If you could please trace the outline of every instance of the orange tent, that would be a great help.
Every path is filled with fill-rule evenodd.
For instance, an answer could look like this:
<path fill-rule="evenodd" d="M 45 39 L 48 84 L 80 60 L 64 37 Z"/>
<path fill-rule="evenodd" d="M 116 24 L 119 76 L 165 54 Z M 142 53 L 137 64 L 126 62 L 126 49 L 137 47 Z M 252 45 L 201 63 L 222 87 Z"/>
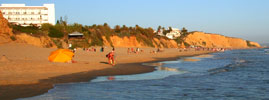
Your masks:
<path fill-rule="evenodd" d="M 54 62 L 67 62 L 71 61 L 74 54 L 73 52 L 68 49 L 58 49 L 58 50 L 51 52 L 50 56 L 48 58 L 49 61 Z"/>

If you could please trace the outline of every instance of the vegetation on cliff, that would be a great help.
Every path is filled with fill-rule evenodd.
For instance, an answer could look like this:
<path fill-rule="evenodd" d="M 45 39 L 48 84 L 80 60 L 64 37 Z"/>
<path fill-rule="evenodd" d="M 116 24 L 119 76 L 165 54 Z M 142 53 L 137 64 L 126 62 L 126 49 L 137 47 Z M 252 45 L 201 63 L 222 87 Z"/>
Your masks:
<path fill-rule="evenodd" d="M 134 46 L 157 47 L 171 47 L 175 48 L 179 45 L 184 45 L 184 47 L 194 46 L 203 47 L 208 47 L 212 48 L 216 47 L 231 48 L 239 48 L 256 47 L 260 46 L 250 41 L 246 41 L 242 39 L 226 37 L 221 35 L 215 34 L 209 34 L 201 32 L 193 31 L 195 32 L 189 32 L 185 27 L 181 31 L 181 36 L 172 41 L 164 36 L 160 36 L 156 34 L 152 28 L 143 28 L 137 25 L 134 27 L 128 27 L 124 25 L 122 26 L 117 25 L 112 29 L 106 22 L 102 25 L 95 25 L 95 24 L 91 26 L 83 25 L 76 23 L 67 25 L 65 21 L 59 20 L 56 25 L 44 24 L 39 28 L 34 26 L 30 26 L 26 27 L 16 26 L 12 25 L 14 32 L 18 31 L 23 32 L 37 36 L 42 36 L 42 35 L 51 37 L 52 41 L 56 44 L 58 48 L 60 48 L 68 42 L 68 34 L 77 31 L 84 34 L 84 38 L 79 40 L 70 40 L 74 47 L 78 47 L 101 46 L 121 46 L 120 44 L 115 42 L 120 42 L 124 45 Z M 121 42 L 132 42 L 134 43 L 123 43 Z M 168 30 L 163 30 L 169 32 L 169 28 Z M 130 39 L 134 36 L 135 38 Z M 134 42 L 136 41 L 139 43 Z"/>
<path fill-rule="evenodd" d="M 152 28 L 143 28 L 138 25 L 134 27 L 128 27 L 124 25 L 122 26 L 117 25 L 113 28 L 111 28 L 106 22 L 102 25 L 97 25 L 95 24 L 90 26 L 86 25 L 85 26 L 77 23 L 71 24 L 65 24 L 68 22 L 61 20 L 57 21 L 56 25 L 47 24 L 43 24 L 40 28 L 38 27 L 33 26 L 23 27 L 16 25 L 12 25 L 13 30 L 15 33 L 18 32 L 22 32 L 33 35 L 38 35 L 40 36 L 45 35 L 51 37 L 55 43 L 55 44 L 59 44 L 58 46 L 60 46 L 59 42 L 59 39 L 66 40 L 67 40 L 68 36 L 68 34 L 73 32 L 76 31 L 84 34 L 84 41 L 83 39 L 84 44 L 88 44 L 85 46 L 103 46 L 104 44 L 104 39 L 101 37 L 105 37 L 105 38 L 110 44 L 110 46 L 114 46 L 110 38 L 112 36 L 117 36 L 122 38 L 124 37 L 128 37 L 135 36 L 137 41 L 143 43 L 145 46 L 154 47 L 156 43 L 156 41 L 154 41 L 154 38 L 163 39 L 168 39 L 165 37 L 157 36 Z M 82 46 L 77 44 L 73 46 Z M 165 44 L 164 47 L 166 47 Z M 75 42 L 77 41 L 72 41 Z"/>

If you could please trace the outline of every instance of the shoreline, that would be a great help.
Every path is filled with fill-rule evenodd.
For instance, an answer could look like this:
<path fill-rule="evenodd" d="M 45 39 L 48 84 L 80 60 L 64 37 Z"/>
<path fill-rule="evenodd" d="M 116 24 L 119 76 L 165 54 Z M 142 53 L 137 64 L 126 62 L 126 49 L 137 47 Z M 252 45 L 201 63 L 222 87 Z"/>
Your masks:
<path fill-rule="evenodd" d="M 157 66 L 152 66 L 142 65 L 142 63 L 151 63 L 165 61 L 170 61 L 178 59 L 184 57 L 190 57 L 207 54 L 214 53 L 216 52 L 208 52 L 206 53 L 196 54 L 183 56 L 164 58 L 160 58 L 156 60 L 139 63 L 133 63 L 119 64 L 114 67 L 101 70 L 90 71 L 86 72 L 82 72 L 66 75 L 58 76 L 47 79 L 40 80 L 38 83 L 34 84 L 14 85 L 10 85 L 2 86 L 1 85 L 0 90 L 5 90 L 7 91 L 2 91 L 1 95 L 5 95 L 4 96 L 0 98 L 1 99 L 5 99 L 5 100 L 31 97 L 39 95 L 41 95 L 48 92 L 48 90 L 53 89 L 55 84 L 69 83 L 84 82 L 90 82 L 91 80 L 96 78 L 100 76 L 105 76 L 122 75 L 126 75 L 139 74 L 151 72 L 155 71 Z M 129 67 L 127 69 L 126 65 L 127 66 Z"/>
<path fill-rule="evenodd" d="M 54 84 L 66 83 L 83 82 L 87 82 L 99 76 L 127 75 L 144 73 L 151 72 L 156 70 L 154 66 L 150 66 L 142 65 L 142 63 L 151 63 L 155 62 L 168 61 L 178 59 L 182 57 L 187 57 L 206 54 L 213 53 L 215 52 L 211 51 L 194 51 L 178 52 L 177 49 L 165 49 L 167 51 L 156 54 L 146 53 L 155 48 L 143 48 L 146 52 L 139 54 L 126 54 L 126 48 L 116 48 L 118 51 L 118 60 L 119 64 L 114 67 L 105 63 L 108 60 L 104 57 L 106 53 L 96 53 L 80 51 L 76 54 L 76 58 L 75 60 L 79 63 L 52 63 L 47 61 L 47 56 L 53 49 L 30 47 L 26 46 L 20 47 L 16 45 L 11 48 L 4 46 L 0 47 L 4 52 L 11 60 L 11 62 L 0 62 L 0 65 L 5 65 L 2 67 L 0 67 L 0 73 L 2 70 L 3 73 L 0 77 L 0 99 L 6 100 L 22 98 L 31 97 L 47 93 L 50 89 L 54 88 Z M 18 49 L 22 49 L 21 53 L 16 51 Z M 12 54 L 16 52 L 17 55 L 13 57 Z M 89 62 L 89 55 L 92 58 Z M 21 54 L 20 58 L 16 58 Z M 6 51 L 3 49 L 7 49 Z M 15 51 L 11 51 L 14 49 Z M 106 49 L 109 50 L 109 48 Z"/>

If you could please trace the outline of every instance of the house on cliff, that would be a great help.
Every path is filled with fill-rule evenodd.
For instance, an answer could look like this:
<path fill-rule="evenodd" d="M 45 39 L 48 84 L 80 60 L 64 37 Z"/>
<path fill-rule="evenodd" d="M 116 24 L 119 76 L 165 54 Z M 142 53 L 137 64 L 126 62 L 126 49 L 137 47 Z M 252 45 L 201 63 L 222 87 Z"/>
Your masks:
<path fill-rule="evenodd" d="M 84 37 L 83 33 L 81 33 L 76 31 L 72 33 L 69 33 L 68 35 L 68 39 L 83 39 Z"/>
<path fill-rule="evenodd" d="M 168 37 L 170 39 L 174 39 L 181 36 L 181 31 L 180 30 L 176 28 L 172 28 L 172 29 L 168 34 L 167 32 L 166 37 Z"/>
<path fill-rule="evenodd" d="M 171 29 L 168 33 L 164 34 L 164 33 L 166 30 L 161 29 L 155 33 L 158 35 L 161 36 L 165 36 L 170 39 L 174 39 L 181 36 L 181 31 L 179 29 L 175 28 L 171 28 Z M 168 30 L 169 30 L 169 29 L 168 28 Z"/>

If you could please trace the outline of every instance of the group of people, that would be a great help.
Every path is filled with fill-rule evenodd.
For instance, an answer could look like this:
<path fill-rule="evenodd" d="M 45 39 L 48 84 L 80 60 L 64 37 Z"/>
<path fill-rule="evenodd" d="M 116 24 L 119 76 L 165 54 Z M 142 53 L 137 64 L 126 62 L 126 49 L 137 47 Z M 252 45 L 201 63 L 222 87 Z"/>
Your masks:
<path fill-rule="evenodd" d="M 127 51 L 128 54 L 134 53 L 137 54 L 141 52 L 145 52 L 139 48 L 135 48 L 137 49 L 135 51 L 134 48 L 128 48 Z"/>
<path fill-rule="evenodd" d="M 155 54 L 159 52 L 163 52 L 165 50 L 161 50 L 159 47 L 157 50 L 151 50 L 150 53 Z"/>
<path fill-rule="evenodd" d="M 97 52 L 97 49 L 93 47 L 91 48 L 83 48 L 83 51 L 88 51 L 86 52 L 92 51 L 93 52 Z M 100 50 L 100 52 L 104 52 L 104 47 L 101 47 Z"/>
<path fill-rule="evenodd" d="M 198 47 L 194 47 L 192 48 L 180 48 L 179 51 L 180 52 L 192 50 L 197 51 L 214 51 L 223 52 L 227 50 L 231 50 L 227 48 L 208 48 Z"/>
<path fill-rule="evenodd" d="M 106 53 L 106 57 L 108 58 L 108 63 L 113 66 L 116 64 L 115 57 L 115 48 L 113 47 L 112 51 L 107 54 Z M 96 48 L 94 48 L 87 50 L 86 48 L 86 51 L 92 51 L 96 52 Z M 105 51 L 104 47 L 101 47 L 100 50 L 100 52 L 104 52 Z"/>

